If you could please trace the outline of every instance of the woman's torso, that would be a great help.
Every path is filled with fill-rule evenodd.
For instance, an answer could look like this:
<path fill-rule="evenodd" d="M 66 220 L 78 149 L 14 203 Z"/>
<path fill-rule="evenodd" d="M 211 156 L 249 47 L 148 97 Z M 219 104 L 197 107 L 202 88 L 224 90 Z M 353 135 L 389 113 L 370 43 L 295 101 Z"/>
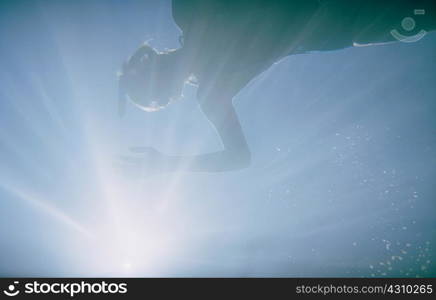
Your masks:
<path fill-rule="evenodd" d="M 201 82 L 206 83 L 237 75 L 245 78 L 240 81 L 246 82 L 269 67 L 275 62 L 288 55 L 318 51 L 326 51 L 340 49 L 352 46 L 354 41 L 383 41 L 390 38 L 390 29 L 415 6 L 429 1 L 396 0 L 388 1 L 364 0 L 219 0 L 173 0 L 173 18 L 183 32 L 183 49 L 190 57 L 192 71 Z"/>

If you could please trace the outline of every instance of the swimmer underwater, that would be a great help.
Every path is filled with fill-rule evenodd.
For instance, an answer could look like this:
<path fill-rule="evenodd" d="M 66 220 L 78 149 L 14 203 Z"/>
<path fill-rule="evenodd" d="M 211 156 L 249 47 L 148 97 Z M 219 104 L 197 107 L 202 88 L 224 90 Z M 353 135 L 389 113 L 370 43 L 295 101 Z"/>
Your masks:
<path fill-rule="evenodd" d="M 436 29 L 436 0 L 392 0 L 388 1 L 360 0 L 271 0 L 267 1 L 253 0 L 172 0 L 172 16 L 183 33 L 180 39 L 181 48 L 160 53 L 145 43 L 123 64 L 119 82 L 119 113 L 124 116 L 126 103 L 130 103 L 148 113 L 160 110 L 180 98 L 185 84 L 190 83 L 197 85 L 197 100 L 202 111 L 216 130 L 224 148 L 217 152 L 188 156 L 169 156 L 149 147 L 131 148 L 135 155 L 121 157 L 121 164 L 127 167 L 143 167 L 155 171 L 171 172 L 176 171 L 220 172 L 247 168 L 251 162 L 251 153 L 233 105 L 233 99 L 248 83 L 275 63 L 287 56 L 320 51 L 332 51 L 351 47 L 376 45 L 403 40 L 407 42 L 408 36 L 394 36 L 392 29 L 401 27 L 401 22 L 405 17 L 413 15 L 414 9 L 424 9 L 426 13 L 419 18 L 419 28 L 427 33 Z"/>

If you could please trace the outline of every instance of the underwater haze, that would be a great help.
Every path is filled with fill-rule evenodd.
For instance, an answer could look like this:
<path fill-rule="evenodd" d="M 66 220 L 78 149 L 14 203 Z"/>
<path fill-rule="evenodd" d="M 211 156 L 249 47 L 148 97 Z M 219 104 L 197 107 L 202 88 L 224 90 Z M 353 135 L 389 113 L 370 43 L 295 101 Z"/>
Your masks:
<path fill-rule="evenodd" d="M 144 40 L 159 50 L 179 48 L 180 30 L 172 18 L 171 1 L 0 1 L 0 276 L 163 277 L 436 277 L 436 34 L 430 32 L 419 41 L 288 56 L 252 80 L 233 100 L 252 153 L 252 166 L 239 171 L 215 173 L 174 172 L 154 175 L 141 180 L 121 179 L 114 174 L 113 162 L 116 156 L 127 152 L 131 146 L 152 146 L 167 154 L 196 154 L 219 150 L 221 146 L 218 135 L 198 107 L 194 86 L 184 86 L 184 97 L 159 112 L 147 113 L 129 105 L 124 119 L 117 114 L 118 77 L 122 63 Z"/>

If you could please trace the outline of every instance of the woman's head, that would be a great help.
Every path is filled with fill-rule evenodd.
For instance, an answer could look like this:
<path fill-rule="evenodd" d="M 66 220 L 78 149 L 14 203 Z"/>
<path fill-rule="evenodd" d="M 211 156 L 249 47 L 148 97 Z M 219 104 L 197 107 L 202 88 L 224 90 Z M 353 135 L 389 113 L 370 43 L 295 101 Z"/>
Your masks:
<path fill-rule="evenodd" d="M 143 45 L 134 53 L 128 61 L 123 64 L 122 72 L 119 77 L 120 109 L 120 113 L 123 114 L 126 101 L 129 101 L 139 108 L 145 111 L 150 112 L 156 111 L 165 107 L 170 102 L 181 97 L 182 91 L 186 76 L 180 69 L 175 55 L 176 51 L 171 51 L 160 53 L 147 45 Z"/>

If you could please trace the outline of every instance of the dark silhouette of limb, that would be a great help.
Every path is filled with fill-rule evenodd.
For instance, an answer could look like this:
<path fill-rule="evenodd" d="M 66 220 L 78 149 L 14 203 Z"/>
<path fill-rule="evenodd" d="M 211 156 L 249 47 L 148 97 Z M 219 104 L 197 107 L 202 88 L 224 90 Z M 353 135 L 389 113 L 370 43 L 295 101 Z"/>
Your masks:
<path fill-rule="evenodd" d="M 218 76 L 213 80 L 200 86 L 197 93 L 197 99 L 201 110 L 214 128 L 215 128 L 222 143 L 222 149 L 214 152 L 196 155 L 176 156 L 172 156 L 161 153 L 155 149 L 148 147 L 137 147 L 129 149 L 135 154 L 121 157 L 119 166 L 135 177 L 147 176 L 155 173 L 180 171 L 201 172 L 219 172 L 236 170 L 245 168 L 249 166 L 251 162 L 251 154 L 248 146 L 238 117 L 233 105 L 232 101 L 234 97 L 251 79 L 257 71 L 252 69 L 238 74 L 227 74 L 227 77 Z"/>
<path fill-rule="evenodd" d="M 251 162 L 251 154 L 248 146 L 238 117 L 233 105 L 232 101 L 234 97 L 253 77 L 254 70 L 248 70 L 237 74 L 227 74 L 227 77 L 216 76 L 214 80 L 204 83 L 199 89 L 197 93 L 197 97 L 201 110 L 212 125 L 216 129 L 223 146 L 222 150 L 211 153 L 189 156 L 168 156 L 165 160 L 163 164 L 164 171 L 170 171 L 181 170 L 199 172 L 218 172 L 236 170 L 248 167 Z"/>
<path fill-rule="evenodd" d="M 235 170 L 244 168 L 249 166 L 251 161 L 251 155 L 241 128 L 238 118 L 231 102 L 223 108 L 222 104 L 219 109 L 215 110 L 211 107 L 202 107 L 203 111 L 218 133 L 221 139 L 223 146 L 222 150 L 210 153 L 192 156 L 167 156 L 162 163 L 162 171 L 176 171 L 213 172 L 218 172 Z"/>
<path fill-rule="evenodd" d="M 135 176 L 139 176 L 162 172 L 186 171 L 197 172 L 218 172 L 235 170 L 245 168 L 249 166 L 251 161 L 251 155 L 244 136 L 243 132 L 233 105 L 229 102 L 226 106 L 221 105 L 219 108 L 215 109 L 211 107 L 202 107 L 202 109 L 208 119 L 217 131 L 221 139 L 223 146 L 222 150 L 210 153 L 188 156 L 171 156 L 163 154 L 152 148 L 148 147 L 138 147 L 130 149 L 138 155 L 121 156 L 121 161 L 125 171 L 129 172 Z"/>
<path fill-rule="evenodd" d="M 148 147 L 138 147 L 130 149 L 137 155 L 121 156 L 121 162 L 124 166 L 125 170 L 134 176 L 142 176 L 155 173 L 180 171 L 201 172 L 219 172 L 236 170 L 248 167 L 251 162 L 251 154 L 244 135 L 236 112 L 232 103 L 235 93 L 243 83 L 235 79 L 229 81 L 218 83 L 207 91 L 200 89 L 198 94 L 199 104 L 202 111 L 211 124 L 216 130 L 222 143 L 223 148 L 219 151 L 197 155 L 183 156 L 172 156 L 163 154 L 152 148 Z"/>

